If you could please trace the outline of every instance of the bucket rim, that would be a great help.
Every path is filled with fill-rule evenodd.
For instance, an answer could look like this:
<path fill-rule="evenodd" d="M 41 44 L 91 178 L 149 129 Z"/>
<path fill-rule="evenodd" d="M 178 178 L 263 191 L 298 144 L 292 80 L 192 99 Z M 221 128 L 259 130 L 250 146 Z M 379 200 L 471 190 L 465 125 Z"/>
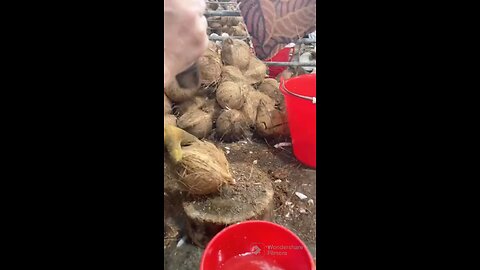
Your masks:
<path fill-rule="evenodd" d="M 301 95 L 294 93 L 287 89 L 285 85 L 285 79 L 282 77 L 281 76 L 280 83 L 280 91 L 284 93 L 284 94 L 288 94 L 302 99 L 311 101 L 314 104 L 316 104 L 316 97 L 313 97 Z"/>

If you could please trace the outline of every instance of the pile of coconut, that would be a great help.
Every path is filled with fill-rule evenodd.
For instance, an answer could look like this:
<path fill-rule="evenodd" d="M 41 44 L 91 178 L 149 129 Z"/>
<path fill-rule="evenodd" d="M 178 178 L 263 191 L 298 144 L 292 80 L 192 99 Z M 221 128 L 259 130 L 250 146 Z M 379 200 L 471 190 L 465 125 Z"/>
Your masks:
<path fill-rule="evenodd" d="M 221 16 L 223 17 L 212 17 L 208 19 L 208 24 L 207 33 L 208 35 L 219 36 L 226 33 L 230 36 L 244 36 L 244 37 L 248 36 L 247 28 L 243 21 L 243 18 L 241 17 Z"/>
<path fill-rule="evenodd" d="M 164 89 L 164 119 L 166 124 L 174 125 L 201 139 L 205 138 L 228 142 L 243 140 L 255 135 L 265 138 L 282 138 L 289 135 L 288 124 L 286 118 L 284 97 L 279 89 L 279 84 L 277 80 L 267 78 L 267 66 L 254 56 L 249 45 L 243 41 L 229 38 L 224 41 L 222 47 L 211 41 L 208 48 L 198 63 L 201 80 L 201 87 L 197 89 L 181 89 L 176 82 Z"/>

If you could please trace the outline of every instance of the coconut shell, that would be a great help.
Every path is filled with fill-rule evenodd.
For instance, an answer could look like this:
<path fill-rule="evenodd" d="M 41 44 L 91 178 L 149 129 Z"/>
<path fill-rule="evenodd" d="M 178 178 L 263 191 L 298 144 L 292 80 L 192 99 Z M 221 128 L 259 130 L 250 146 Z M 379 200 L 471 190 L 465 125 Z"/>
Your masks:
<path fill-rule="evenodd" d="M 221 61 L 220 56 L 215 49 L 208 48 L 202 57 L 197 62 L 200 74 L 200 79 L 201 85 L 205 86 L 209 86 L 214 84 L 218 82 L 221 78 L 222 70 L 222 65 Z"/>
<path fill-rule="evenodd" d="M 264 80 L 266 76 L 267 70 L 267 66 L 260 60 L 255 57 L 251 57 L 249 65 L 247 70 L 244 74 L 245 78 L 246 78 L 248 83 L 252 85 L 256 85 L 262 83 Z"/>
<path fill-rule="evenodd" d="M 176 114 L 176 115 L 180 115 L 180 116 L 191 110 L 196 110 L 202 107 L 205 103 L 207 99 L 206 97 L 198 96 L 193 97 L 193 98 L 181 103 L 174 106 L 173 109 Z"/>
<path fill-rule="evenodd" d="M 172 104 L 171 102 L 165 94 L 164 95 L 164 115 L 171 114 L 172 110 Z"/>
<path fill-rule="evenodd" d="M 197 94 L 198 90 L 199 89 L 190 89 L 180 88 L 180 87 L 176 81 L 177 80 L 173 80 L 173 81 L 169 86 L 165 88 L 165 93 L 170 100 L 171 101 L 175 103 L 180 103 L 188 100 L 192 98 Z"/>
<path fill-rule="evenodd" d="M 280 84 L 274 79 L 270 78 L 266 79 L 261 83 L 257 89 L 260 92 L 265 94 L 275 101 L 276 106 L 281 110 L 283 111 L 285 107 L 285 103 L 283 94 L 280 90 Z"/>
<path fill-rule="evenodd" d="M 225 65 L 230 65 L 238 67 L 241 70 L 246 70 L 248 67 L 252 56 L 249 45 L 241 40 L 228 38 L 224 40 L 221 54 L 221 59 Z"/>
<path fill-rule="evenodd" d="M 242 72 L 237 67 L 233 66 L 223 66 L 222 69 L 222 82 L 225 81 L 230 81 L 238 83 L 244 83 L 246 80 L 246 78 L 244 77 Z"/>
<path fill-rule="evenodd" d="M 223 141 L 230 142 L 240 140 L 248 136 L 249 130 L 248 122 L 244 116 L 240 111 L 236 110 L 226 110 L 221 113 L 216 122 L 216 128 L 215 133 L 216 137 Z"/>
<path fill-rule="evenodd" d="M 198 141 L 182 148 L 183 156 L 181 160 L 177 166 L 176 171 L 179 177 L 179 180 L 184 187 L 190 194 L 199 195 L 205 195 L 218 192 L 220 187 L 225 184 L 236 184 L 230 171 L 230 166 L 223 151 L 219 150 L 213 143 Z"/>
<path fill-rule="evenodd" d="M 177 126 L 200 139 L 205 138 L 209 136 L 212 130 L 213 122 L 212 115 L 211 113 L 207 113 L 201 110 L 197 109 L 191 109 L 177 119 Z"/>
<path fill-rule="evenodd" d="M 176 122 L 177 120 L 177 118 L 173 115 L 169 114 L 165 114 L 167 115 L 164 115 L 164 126 L 167 125 L 177 126 Z"/>

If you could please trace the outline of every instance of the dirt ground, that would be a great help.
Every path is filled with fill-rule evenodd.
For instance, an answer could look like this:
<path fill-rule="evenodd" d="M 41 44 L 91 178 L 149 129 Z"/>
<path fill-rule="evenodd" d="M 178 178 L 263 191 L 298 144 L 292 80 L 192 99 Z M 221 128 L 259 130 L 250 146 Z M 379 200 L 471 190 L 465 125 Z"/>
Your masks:
<path fill-rule="evenodd" d="M 316 171 L 303 166 L 294 158 L 290 147 L 278 149 L 262 141 L 247 142 L 243 141 L 234 143 L 218 143 L 217 145 L 225 151 L 230 162 L 242 162 L 254 164 L 258 168 L 269 175 L 274 188 L 274 208 L 272 221 L 288 228 L 298 235 L 307 246 L 316 260 Z M 203 249 L 191 244 L 186 235 L 183 215 L 180 204 L 173 193 L 164 192 L 165 211 L 164 258 L 165 269 L 172 270 L 198 270 Z M 295 193 L 298 191 L 308 197 L 302 200 Z"/>

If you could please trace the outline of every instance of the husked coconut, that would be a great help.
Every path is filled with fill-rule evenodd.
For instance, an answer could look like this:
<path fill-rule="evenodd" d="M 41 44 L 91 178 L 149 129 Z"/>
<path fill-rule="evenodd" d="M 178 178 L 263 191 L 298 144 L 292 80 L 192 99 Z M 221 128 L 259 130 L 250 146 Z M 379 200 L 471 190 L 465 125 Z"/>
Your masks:
<path fill-rule="evenodd" d="M 213 124 L 212 113 L 208 113 L 203 111 L 199 109 L 191 109 L 177 119 L 177 126 L 182 129 L 195 136 L 201 139 L 208 137 L 211 133 Z"/>
<path fill-rule="evenodd" d="M 285 103 L 283 94 L 280 90 L 280 84 L 274 79 L 269 78 L 267 79 L 266 79 L 261 83 L 257 89 L 258 89 L 258 91 L 265 94 L 275 101 L 276 105 L 279 109 L 283 111 L 285 107 Z"/>
<path fill-rule="evenodd" d="M 250 130 L 246 119 L 240 111 L 231 109 L 233 110 L 226 110 L 221 113 L 216 122 L 216 126 L 215 133 L 216 137 L 223 141 L 230 142 L 239 140 L 247 137 Z"/>
<path fill-rule="evenodd" d="M 177 80 L 173 80 L 173 81 L 169 86 L 164 89 L 164 93 L 166 94 L 170 101 L 174 102 L 175 103 L 180 103 L 188 100 L 192 98 L 197 94 L 198 90 L 199 89 L 189 89 L 181 88 L 176 81 Z"/>
<path fill-rule="evenodd" d="M 246 82 L 246 79 L 243 74 L 237 67 L 233 66 L 223 66 L 222 69 L 222 77 L 221 81 L 230 81 L 238 83 L 242 83 Z"/>
<path fill-rule="evenodd" d="M 225 65 L 230 65 L 238 67 L 241 70 L 245 70 L 248 68 L 252 54 L 248 45 L 248 44 L 241 40 L 228 38 L 224 40 L 221 54 L 221 59 Z"/>
<path fill-rule="evenodd" d="M 249 65 L 247 70 L 244 74 L 245 78 L 246 78 L 248 83 L 254 85 L 258 85 L 256 84 L 262 83 L 266 76 L 267 70 L 267 66 L 260 60 L 255 57 L 251 57 Z"/>
<path fill-rule="evenodd" d="M 164 145 L 169 155 L 170 161 L 173 163 L 175 172 L 178 176 L 178 180 L 184 189 L 191 194 L 200 195 L 205 195 L 217 192 L 220 187 L 225 184 L 236 184 L 233 178 L 230 170 L 230 166 L 223 151 L 219 149 L 211 143 L 201 141 L 191 134 L 181 129 L 167 125 L 164 128 Z"/>
<path fill-rule="evenodd" d="M 222 108 L 227 109 L 241 109 L 244 103 L 245 99 L 244 94 L 246 90 L 246 86 L 237 84 L 237 83 L 229 81 L 225 81 L 220 84 L 216 92 L 216 99 L 218 103 Z"/>
<path fill-rule="evenodd" d="M 202 85 L 207 86 L 217 83 L 220 80 L 222 71 L 222 65 L 221 61 L 220 56 L 216 50 L 209 47 L 202 57 L 197 62 L 200 74 L 200 81 Z M 209 45 L 212 47 L 217 45 Z"/>
<path fill-rule="evenodd" d="M 275 107 L 275 102 L 271 98 L 264 94 L 258 91 L 254 90 L 255 91 L 248 91 L 245 95 L 245 101 L 241 111 L 244 115 L 249 126 L 253 126 L 255 124 L 257 117 L 257 113 L 260 102 L 262 101 L 269 110 L 273 110 Z"/>
<path fill-rule="evenodd" d="M 184 114 L 190 110 L 195 110 L 201 108 L 205 103 L 207 99 L 206 97 L 198 96 L 193 97 L 193 98 L 181 103 L 177 104 L 173 107 L 174 112 L 178 115 L 182 115 Z"/>

